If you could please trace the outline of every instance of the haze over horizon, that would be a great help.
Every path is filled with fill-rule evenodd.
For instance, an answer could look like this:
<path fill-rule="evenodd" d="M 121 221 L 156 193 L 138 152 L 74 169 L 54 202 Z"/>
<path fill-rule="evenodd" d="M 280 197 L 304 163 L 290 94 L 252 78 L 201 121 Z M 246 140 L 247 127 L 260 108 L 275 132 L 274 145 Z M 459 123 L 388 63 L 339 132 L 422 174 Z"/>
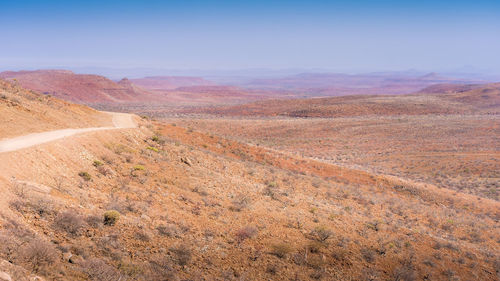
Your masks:
<path fill-rule="evenodd" d="M 414 69 L 425 71 L 455 71 L 489 73 L 500 73 L 500 57 L 496 54 L 500 47 L 500 16 L 500 2 L 491 0 L 469 1 L 420 1 L 416 3 L 403 3 L 399 1 L 307 1 L 255 1 L 249 2 L 217 1 L 76 1 L 9 1 L 3 4 L 0 13 L 0 24 L 4 25 L 4 43 L 0 45 L 0 69 L 28 69 L 60 67 L 73 69 L 98 68 L 131 69 L 223 70 L 234 69 L 323 69 L 339 72 L 361 72 Z"/>

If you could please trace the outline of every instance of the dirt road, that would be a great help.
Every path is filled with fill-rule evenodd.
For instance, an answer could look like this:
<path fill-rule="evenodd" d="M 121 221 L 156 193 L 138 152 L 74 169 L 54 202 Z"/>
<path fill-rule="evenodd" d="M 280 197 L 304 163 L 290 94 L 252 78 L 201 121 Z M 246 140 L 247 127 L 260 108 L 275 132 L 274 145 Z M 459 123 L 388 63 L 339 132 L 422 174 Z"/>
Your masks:
<path fill-rule="evenodd" d="M 97 127 L 74 129 L 64 129 L 46 132 L 30 134 L 0 141 L 0 153 L 14 151 L 29 147 L 59 139 L 77 134 L 95 131 L 104 130 L 116 129 L 133 128 L 137 126 L 131 114 L 109 112 L 112 116 L 113 127 Z"/>

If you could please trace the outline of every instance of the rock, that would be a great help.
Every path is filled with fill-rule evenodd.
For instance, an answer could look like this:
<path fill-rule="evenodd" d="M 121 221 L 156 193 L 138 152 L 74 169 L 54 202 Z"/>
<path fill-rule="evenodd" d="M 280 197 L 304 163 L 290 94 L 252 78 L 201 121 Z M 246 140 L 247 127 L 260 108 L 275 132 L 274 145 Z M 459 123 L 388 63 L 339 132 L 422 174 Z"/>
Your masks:
<path fill-rule="evenodd" d="M 192 164 L 189 158 L 185 157 L 182 157 L 181 160 L 181 162 L 189 166 L 192 166 Z"/>
<path fill-rule="evenodd" d="M 69 252 L 65 253 L 63 255 L 63 260 L 67 262 L 70 262 L 70 260 L 73 255 Z"/>
<path fill-rule="evenodd" d="M 69 260 L 70 263 L 75 264 L 80 264 L 84 261 L 82 257 L 77 255 L 73 255 Z"/>
<path fill-rule="evenodd" d="M 12 281 L 12 279 L 10 275 L 8 273 L 4 272 L 0 272 L 0 280 L 3 281 Z"/>

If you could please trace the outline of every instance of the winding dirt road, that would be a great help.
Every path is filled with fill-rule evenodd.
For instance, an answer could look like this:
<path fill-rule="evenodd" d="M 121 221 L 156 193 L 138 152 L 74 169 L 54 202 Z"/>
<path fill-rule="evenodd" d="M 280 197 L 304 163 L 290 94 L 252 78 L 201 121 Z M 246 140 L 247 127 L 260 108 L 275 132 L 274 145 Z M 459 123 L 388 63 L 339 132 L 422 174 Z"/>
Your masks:
<path fill-rule="evenodd" d="M 64 129 L 26 135 L 0 141 L 0 153 L 14 151 L 29 147 L 63 138 L 77 134 L 95 131 L 117 129 L 134 128 L 138 125 L 134 121 L 131 114 L 109 112 L 112 116 L 113 127 L 96 127 L 73 129 Z"/>

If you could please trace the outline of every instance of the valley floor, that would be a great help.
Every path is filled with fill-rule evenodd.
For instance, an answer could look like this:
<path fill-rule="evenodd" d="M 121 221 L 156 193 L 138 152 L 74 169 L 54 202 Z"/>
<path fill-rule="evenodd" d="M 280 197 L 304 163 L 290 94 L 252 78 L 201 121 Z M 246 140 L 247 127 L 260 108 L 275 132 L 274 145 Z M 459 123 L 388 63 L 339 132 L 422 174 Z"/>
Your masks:
<path fill-rule="evenodd" d="M 380 174 L 387 174 L 437 186 L 490 198 L 498 201 L 500 197 L 500 115 L 418 115 L 416 116 L 374 116 L 331 118 L 220 118 L 202 119 L 190 118 L 165 120 L 197 130 L 256 145 L 300 156 Z"/>

